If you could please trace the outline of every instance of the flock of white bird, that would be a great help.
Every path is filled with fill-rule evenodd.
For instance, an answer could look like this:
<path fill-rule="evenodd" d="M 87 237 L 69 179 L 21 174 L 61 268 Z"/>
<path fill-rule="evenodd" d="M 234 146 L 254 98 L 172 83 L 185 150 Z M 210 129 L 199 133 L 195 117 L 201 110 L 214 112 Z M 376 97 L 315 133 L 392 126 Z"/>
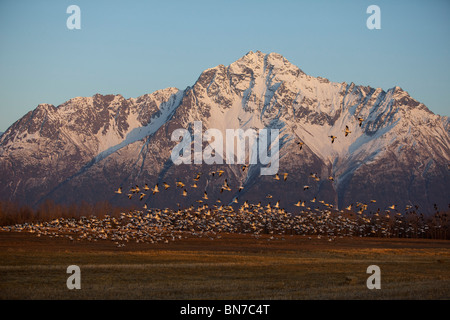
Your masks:
<path fill-rule="evenodd" d="M 219 199 L 212 205 L 205 190 L 202 198 L 197 200 L 197 205 L 182 209 L 178 203 L 178 210 L 149 208 L 145 202 L 142 209 L 121 213 L 119 217 L 106 216 L 99 218 L 94 216 L 68 219 L 61 218 L 46 222 L 17 224 L 10 226 L 0 227 L 0 231 L 34 232 L 37 236 L 63 237 L 73 241 L 90 241 L 107 240 L 112 241 L 120 248 L 130 242 L 167 243 L 189 237 L 203 237 L 213 240 L 219 238 L 225 233 L 248 233 L 259 239 L 263 234 L 266 240 L 285 240 L 286 236 L 301 235 L 326 239 L 332 241 L 344 237 L 364 237 L 368 236 L 389 237 L 420 237 L 428 233 L 432 227 L 424 223 L 423 216 L 418 215 L 410 205 L 405 208 L 406 214 L 399 213 L 396 205 L 389 206 L 385 211 L 367 212 L 368 203 L 355 203 L 342 210 L 333 209 L 333 205 L 315 198 L 306 201 L 298 200 L 294 205 L 299 208 L 297 213 L 291 213 L 280 207 L 280 200 L 275 205 L 252 204 L 247 201 L 239 205 L 238 197 L 234 197 L 230 203 L 225 205 Z M 124 194 L 130 199 L 137 199 L 141 201 L 148 196 L 154 196 L 172 187 L 164 181 L 161 187 L 158 183 L 152 188 L 146 184 L 142 187 L 134 186 L 126 193 L 121 187 L 114 192 L 120 195 Z M 197 183 L 203 175 L 200 171 L 193 179 L 192 184 L 176 180 L 175 187 L 180 189 L 180 196 L 187 197 L 189 188 L 198 188 Z M 232 190 L 224 176 L 221 180 L 221 193 Z M 287 180 L 288 173 L 274 175 L 275 180 Z M 221 177 L 225 171 L 219 170 L 208 173 L 213 177 Z M 311 173 L 310 178 L 316 182 L 321 180 L 317 174 Z M 344 132 L 346 137 L 350 132 L 347 126 Z M 239 193 L 245 187 L 234 187 Z M 321 207 L 311 208 L 312 204 L 321 204 Z M 305 185 L 302 190 L 308 190 L 311 186 Z M 332 143 L 338 137 L 330 136 Z M 300 150 L 304 143 L 298 142 Z M 243 164 L 242 171 L 249 167 Z M 272 199 L 269 193 L 265 198 Z M 363 119 L 359 117 L 360 127 Z M 334 181 L 330 175 L 329 180 Z M 371 200 L 371 204 L 377 201 Z"/>
<path fill-rule="evenodd" d="M 417 224 L 407 215 L 398 214 L 390 215 L 386 212 L 371 214 L 357 214 L 344 211 L 325 209 L 305 209 L 296 214 L 292 214 L 274 206 L 265 206 L 249 204 L 245 204 L 236 209 L 231 206 L 216 205 L 212 207 L 205 204 L 201 206 L 175 210 L 161 209 L 136 210 L 122 213 L 118 217 L 106 216 L 99 218 L 94 216 L 75 218 L 61 218 L 46 222 L 17 224 L 0 228 L 3 231 L 30 232 L 40 236 L 45 236 L 66 238 L 72 241 L 97 241 L 102 240 L 113 241 L 117 247 L 122 247 L 131 242 L 160 243 L 167 243 L 191 237 L 200 237 L 213 240 L 219 238 L 225 233 L 245 233 L 268 241 L 275 240 L 285 240 L 287 236 L 298 235 L 304 235 L 310 239 L 314 237 L 333 241 L 338 238 L 375 236 L 386 237 L 419 237 L 427 232 L 430 227 L 425 224 Z"/>

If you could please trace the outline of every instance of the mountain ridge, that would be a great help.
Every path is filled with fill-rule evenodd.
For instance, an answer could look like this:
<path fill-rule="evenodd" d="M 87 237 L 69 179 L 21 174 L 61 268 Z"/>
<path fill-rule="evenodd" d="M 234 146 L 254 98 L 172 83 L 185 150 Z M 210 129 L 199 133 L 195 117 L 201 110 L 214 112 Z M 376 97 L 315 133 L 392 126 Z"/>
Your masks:
<path fill-rule="evenodd" d="M 393 203 L 401 205 L 418 203 L 426 209 L 436 203 L 446 207 L 448 200 L 444 190 L 448 190 L 450 177 L 447 165 L 450 161 L 449 119 L 435 114 L 398 86 L 385 91 L 379 88 L 332 82 L 325 78 L 309 76 L 278 53 L 251 52 L 227 66 L 221 65 L 204 70 L 192 86 L 185 89 L 169 88 L 126 100 L 122 95 L 98 95 L 73 98 L 56 107 L 43 103 L 16 122 L 0 137 L 0 176 L 6 183 L 0 188 L 3 198 L 36 204 L 48 198 L 61 202 L 106 200 L 115 203 L 125 203 L 112 192 L 119 185 L 126 187 L 146 183 L 152 184 L 182 176 L 193 175 L 198 171 L 211 171 L 219 165 L 176 166 L 170 163 L 170 152 L 176 143 L 169 138 L 174 129 L 190 127 L 194 121 L 201 121 L 205 130 L 214 128 L 223 132 L 227 129 L 280 129 L 280 171 L 289 172 L 289 179 L 277 197 L 289 210 L 298 199 L 309 200 L 316 196 L 340 208 L 359 201 L 366 202 L 377 197 L 381 208 Z M 244 193 L 251 201 L 264 201 L 267 193 L 273 193 L 273 177 L 258 176 L 259 165 L 251 165 L 247 173 L 241 173 L 238 165 L 222 165 L 233 185 L 246 185 Z M 180 196 L 171 189 L 171 194 L 157 198 L 149 196 L 146 201 L 155 206 L 174 206 L 174 197 Z M 223 197 L 210 178 L 198 190 L 194 190 L 191 201 L 182 200 L 188 205 L 204 191 Z M 314 172 L 322 178 L 315 185 L 309 176 Z M 312 184 L 308 193 L 298 186 Z M 94 191 L 105 184 L 111 187 L 104 191 Z M 242 194 L 227 194 L 227 201 Z M 351 133 L 344 137 L 343 131 L 347 125 Z M 329 138 L 332 134 L 338 138 L 332 144 Z M 304 143 L 300 151 L 295 141 Z M 360 126 L 359 117 L 364 119 Z M 327 180 L 330 175 L 335 181 Z"/>

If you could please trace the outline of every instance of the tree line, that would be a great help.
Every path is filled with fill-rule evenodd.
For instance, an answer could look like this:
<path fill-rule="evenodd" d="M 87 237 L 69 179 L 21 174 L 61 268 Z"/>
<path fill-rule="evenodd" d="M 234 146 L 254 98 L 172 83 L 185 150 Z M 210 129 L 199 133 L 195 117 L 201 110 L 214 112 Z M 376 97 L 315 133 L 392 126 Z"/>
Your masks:
<path fill-rule="evenodd" d="M 79 218 L 83 216 L 87 217 L 94 216 L 102 218 L 106 215 L 118 217 L 121 212 L 137 209 L 133 207 L 128 207 L 126 208 L 113 206 L 107 201 L 98 202 L 93 204 L 83 201 L 79 203 L 68 205 L 55 203 L 53 200 L 47 200 L 34 208 L 28 205 L 21 205 L 17 202 L 5 201 L 0 201 L 0 226 L 4 226 L 17 224 L 30 223 L 49 221 L 58 218 Z"/>

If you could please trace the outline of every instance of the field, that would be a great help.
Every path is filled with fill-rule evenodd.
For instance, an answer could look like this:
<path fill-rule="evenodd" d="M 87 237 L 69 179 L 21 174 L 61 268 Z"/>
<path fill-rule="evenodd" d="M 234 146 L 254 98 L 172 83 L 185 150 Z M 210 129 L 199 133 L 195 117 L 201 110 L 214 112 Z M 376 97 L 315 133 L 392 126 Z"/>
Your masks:
<path fill-rule="evenodd" d="M 271 239 L 264 235 L 257 239 L 249 235 L 224 233 L 220 239 L 214 239 L 194 237 L 168 243 L 131 243 L 120 249 L 110 241 L 71 241 L 65 238 L 38 237 L 32 234 L 21 232 L 0 232 L 0 299 L 166 299 L 171 300 L 214 299 L 274 299 L 278 300 L 333 299 L 450 299 L 450 241 L 418 239 L 342 238 L 330 242 L 323 238 L 293 235 Z M 378 265 L 381 271 L 381 290 L 369 290 L 365 283 L 369 276 L 366 272 L 368 265 Z M 70 275 L 65 272 L 69 265 L 78 265 L 81 270 L 81 290 L 69 290 L 65 283 Z"/>

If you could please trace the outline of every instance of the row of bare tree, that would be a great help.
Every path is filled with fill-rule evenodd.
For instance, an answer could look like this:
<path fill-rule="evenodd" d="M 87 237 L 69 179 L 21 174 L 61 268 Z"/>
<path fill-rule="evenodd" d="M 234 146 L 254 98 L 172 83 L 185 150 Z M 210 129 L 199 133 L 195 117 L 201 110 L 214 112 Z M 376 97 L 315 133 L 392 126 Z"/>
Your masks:
<path fill-rule="evenodd" d="M 133 210 L 136 208 L 123 208 L 113 207 L 109 202 L 99 202 L 95 204 L 91 204 L 86 202 L 82 202 L 78 204 L 66 205 L 58 204 L 50 200 L 47 200 L 41 204 L 35 209 L 29 206 L 7 201 L 0 201 L 0 226 L 37 222 L 49 221 L 58 218 L 76 218 L 94 216 L 102 218 L 106 215 L 115 216 L 117 217 L 122 212 L 129 210 Z"/>

